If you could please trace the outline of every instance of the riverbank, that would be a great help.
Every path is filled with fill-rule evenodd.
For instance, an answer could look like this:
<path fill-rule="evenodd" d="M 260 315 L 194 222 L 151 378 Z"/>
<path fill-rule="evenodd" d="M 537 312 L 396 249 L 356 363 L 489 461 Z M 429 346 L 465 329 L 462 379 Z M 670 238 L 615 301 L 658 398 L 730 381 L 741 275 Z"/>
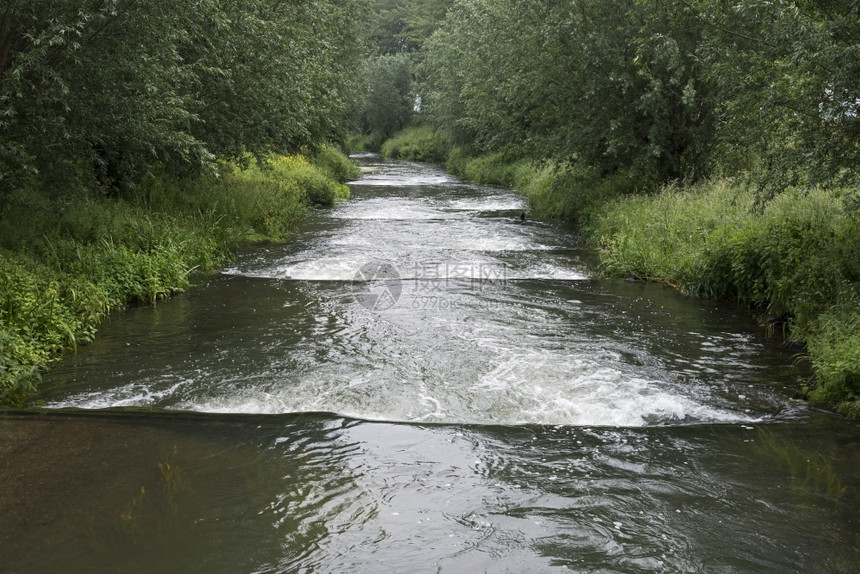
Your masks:
<path fill-rule="evenodd" d="M 620 177 L 605 178 L 586 168 L 561 166 L 550 162 L 540 164 L 504 153 L 475 157 L 458 147 L 444 154 L 420 152 L 421 142 L 430 142 L 436 151 L 440 142 L 415 129 L 399 134 L 381 150 L 388 156 L 419 160 L 431 155 L 450 171 L 475 182 L 512 186 L 527 196 L 536 216 L 578 221 L 588 243 L 598 250 L 602 275 L 660 282 L 695 296 L 731 298 L 746 303 L 771 333 L 805 349 L 796 359 L 809 361 L 815 378 L 798 392 L 814 403 L 853 417 L 860 416 L 860 223 L 857 214 L 860 192 L 856 189 L 791 189 L 762 205 L 748 185 L 727 179 L 718 179 L 687 186 L 657 186 Z"/>
<path fill-rule="evenodd" d="M 227 262 L 234 247 L 243 241 L 286 241 L 312 205 L 331 205 L 349 194 L 345 181 L 359 176 L 357 167 L 338 151 L 326 147 L 306 156 L 273 156 L 261 164 L 251 157 L 243 164 L 221 162 L 209 172 L 189 178 L 163 173 L 148 176 L 132 190 L 124 193 L 102 189 L 76 189 L 57 194 L 36 188 L 22 189 L 5 202 L 0 219 L 0 405 L 22 406 L 35 391 L 42 371 L 63 354 L 94 338 L 99 323 L 109 313 L 129 305 L 153 303 L 191 286 L 194 272 L 207 272 Z"/>

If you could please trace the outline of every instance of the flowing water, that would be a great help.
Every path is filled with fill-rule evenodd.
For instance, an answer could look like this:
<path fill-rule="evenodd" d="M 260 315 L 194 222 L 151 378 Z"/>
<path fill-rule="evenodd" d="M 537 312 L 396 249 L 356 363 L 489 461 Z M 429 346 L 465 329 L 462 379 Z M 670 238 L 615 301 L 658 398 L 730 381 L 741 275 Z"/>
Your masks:
<path fill-rule="evenodd" d="M 0 415 L 0 572 L 855 572 L 860 556 L 859 425 L 792 401 L 798 382 L 791 355 L 733 306 L 688 298 L 656 285 L 591 279 L 588 252 L 570 229 L 521 217 L 525 201 L 508 189 L 464 184 L 435 167 L 359 157 L 370 172 L 352 186 L 352 200 L 314 214 L 291 244 L 249 247 L 235 263 L 180 297 L 113 316 L 93 343 L 65 359 L 44 381 L 44 410 Z"/>

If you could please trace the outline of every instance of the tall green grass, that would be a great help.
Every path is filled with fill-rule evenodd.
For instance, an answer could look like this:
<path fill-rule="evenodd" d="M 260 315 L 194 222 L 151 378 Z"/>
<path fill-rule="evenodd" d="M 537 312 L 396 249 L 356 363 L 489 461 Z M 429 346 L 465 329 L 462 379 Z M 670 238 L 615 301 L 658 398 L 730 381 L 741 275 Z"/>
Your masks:
<path fill-rule="evenodd" d="M 288 239 L 311 205 L 331 205 L 349 195 L 345 180 L 358 174 L 349 160 L 332 149 L 323 148 L 309 159 L 302 156 L 276 156 L 262 162 L 247 157 L 245 167 L 223 162 L 213 172 L 183 179 L 162 173 L 148 175 L 131 193 L 121 198 L 107 196 L 95 190 L 78 190 L 57 196 L 40 189 L 25 189 L 4 199 L 0 227 L 0 404 L 19 406 L 25 404 L 37 389 L 40 373 L 64 352 L 92 339 L 105 314 L 131 304 L 152 303 L 190 287 L 194 271 L 209 271 L 226 262 L 238 242 Z"/>
<path fill-rule="evenodd" d="M 712 181 L 681 189 L 669 186 L 656 195 L 623 197 L 595 209 L 584 232 L 599 250 L 603 272 L 611 276 L 630 276 L 670 284 L 687 293 L 737 299 L 755 309 L 766 323 L 785 323 L 792 338 L 805 343 L 816 379 L 809 393 L 814 401 L 833 406 L 847 415 L 860 413 L 860 222 L 850 191 L 789 190 L 762 207 L 750 190 L 726 181 Z"/>
<path fill-rule="evenodd" d="M 359 167 L 345 155 L 336 149 L 327 145 L 323 145 L 312 155 L 312 164 L 331 179 L 340 184 L 344 184 L 350 181 L 358 179 L 361 175 L 361 171 Z"/>
<path fill-rule="evenodd" d="M 515 188 L 529 200 L 530 207 L 538 217 L 563 219 L 569 221 L 582 221 L 601 204 L 612 199 L 629 193 L 635 189 L 637 183 L 623 177 L 606 176 L 593 169 L 573 163 L 560 163 L 553 161 L 538 162 L 521 156 L 516 150 L 473 156 L 464 148 L 456 147 L 448 152 L 445 164 L 447 170 L 475 183 L 502 185 Z"/>
<path fill-rule="evenodd" d="M 532 180 L 539 168 L 530 160 L 522 158 L 511 152 L 500 152 L 489 154 L 473 156 L 461 148 L 452 148 L 447 155 L 445 165 L 448 171 L 475 183 L 519 187 Z"/>
<path fill-rule="evenodd" d="M 601 205 L 618 197 L 626 195 L 636 189 L 637 182 L 624 177 L 603 175 L 593 168 L 569 163 L 545 162 L 540 168 L 530 174 L 525 172 L 525 177 L 518 182 L 518 190 L 527 197 L 532 208 L 538 216 L 580 222 L 585 222 L 593 211 Z"/>
<path fill-rule="evenodd" d="M 381 145 L 380 152 L 385 158 L 427 162 L 432 163 L 443 163 L 448 153 L 448 145 L 445 138 L 435 133 L 430 126 L 419 126 L 407 128 L 395 134 Z"/>

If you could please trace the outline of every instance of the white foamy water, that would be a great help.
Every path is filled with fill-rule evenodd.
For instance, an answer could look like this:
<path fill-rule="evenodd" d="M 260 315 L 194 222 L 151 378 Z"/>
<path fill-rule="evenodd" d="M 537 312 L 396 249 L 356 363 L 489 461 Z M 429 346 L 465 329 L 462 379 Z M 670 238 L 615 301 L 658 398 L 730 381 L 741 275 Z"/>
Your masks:
<path fill-rule="evenodd" d="M 336 219 L 375 220 L 405 220 L 409 221 L 422 220 L 444 219 L 446 214 L 441 208 L 415 203 L 393 203 L 390 199 L 381 198 L 346 204 L 340 207 L 332 212 L 331 217 Z"/>
<path fill-rule="evenodd" d="M 760 418 L 715 397 L 708 387 L 696 382 L 673 383 L 670 373 L 661 368 L 641 369 L 626 363 L 624 346 L 581 338 L 574 320 L 558 321 L 558 311 L 539 302 L 525 307 L 516 301 L 516 289 L 496 291 L 507 295 L 505 300 L 491 300 L 477 290 L 433 295 L 453 302 L 447 307 L 413 304 L 432 297 L 412 297 L 408 290 L 421 282 L 411 281 L 394 307 L 384 313 L 368 311 L 353 301 L 342 310 L 346 285 L 333 285 L 324 292 L 320 305 L 311 307 L 314 327 L 298 344 L 279 342 L 279 333 L 292 329 L 292 321 L 270 317 L 268 331 L 246 341 L 244 331 L 231 336 L 233 347 L 219 346 L 187 356 L 178 351 L 167 373 L 147 375 L 127 357 L 132 381 L 106 389 L 73 394 L 49 406 L 82 408 L 149 407 L 216 413 L 270 414 L 325 411 L 361 419 L 412 422 L 521 425 L 525 424 L 619 426 L 630 427 L 659 424 L 754 422 Z M 568 304 L 573 311 L 583 305 L 578 300 Z M 298 305 L 308 309 L 310 301 Z"/>
<path fill-rule="evenodd" d="M 333 209 L 318 211 L 295 243 L 253 254 L 222 271 L 219 294 L 207 308 L 177 326 L 178 332 L 161 343 L 149 340 L 146 353 L 121 356 L 102 389 L 74 389 L 50 400 L 50 406 L 87 408 L 146 407 L 225 413 L 278 413 L 327 411 L 363 419 L 450 423 L 638 426 L 690 422 L 749 422 L 759 417 L 701 382 L 722 375 L 715 366 L 724 351 L 697 346 L 698 357 L 652 360 L 642 345 L 655 337 L 626 332 L 648 321 L 628 315 L 629 300 L 589 296 L 589 275 L 580 263 L 574 239 L 557 228 L 518 217 L 525 201 L 512 191 L 461 184 L 437 169 L 409 164 L 385 165 L 353 186 L 352 200 Z M 162 373 L 148 365 L 153 359 L 164 362 Z M 742 366 L 743 353 L 731 357 Z"/>
<path fill-rule="evenodd" d="M 358 184 L 364 187 L 395 187 L 407 189 L 417 187 L 442 186 L 449 184 L 458 183 L 457 178 L 442 171 L 426 165 L 407 162 L 397 164 L 386 164 L 382 170 L 370 170 L 362 177 Z"/>
<path fill-rule="evenodd" d="M 492 196 L 484 198 L 470 198 L 451 200 L 448 205 L 448 208 L 453 211 L 486 212 L 500 212 L 521 211 L 527 209 L 527 203 L 522 197 L 513 197 L 509 195 L 504 197 Z"/>
<path fill-rule="evenodd" d="M 200 369 L 192 378 L 187 374 L 124 385 L 108 392 L 84 393 L 53 403 L 53 407 L 96 409 L 112 407 L 153 407 L 215 413 L 270 414 L 325 411 L 367 420 L 451 423 L 580 425 L 633 427 L 656 424 L 703 422 L 752 422 L 759 419 L 740 412 L 703 403 L 659 380 L 636 376 L 619 369 L 604 357 L 571 359 L 555 352 L 497 349 L 486 354 L 497 358 L 499 363 L 482 374 L 435 373 L 420 381 L 409 376 L 411 364 L 377 365 L 345 372 L 342 368 L 319 364 L 298 373 L 268 372 L 228 377 Z"/>
<path fill-rule="evenodd" d="M 547 262 L 531 266 L 514 267 L 503 260 L 492 258 L 477 259 L 471 258 L 460 258 L 444 261 L 423 258 L 408 254 L 394 254 L 390 256 L 359 261 L 353 256 L 342 254 L 287 262 L 275 265 L 255 268 L 227 268 L 221 271 L 224 275 L 240 275 L 248 277 L 290 280 L 315 281 L 334 281 L 349 282 L 361 280 L 360 272 L 365 265 L 376 263 L 390 264 L 397 273 L 397 277 L 403 281 L 424 280 L 442 282 L 446 285 L 457 282 L 493 282 L 523 280 L 555 280 L 582 281 L 590 278 L 587 274 L 572 268 Z"/>
<path fill-rule="evenodd" d="M 621 371 L 610 363 L 582 358 L 565 359 L 543 353 L 524 353 L 506 360 L 472 387 L 475 396 L 492 396 L 508 405 L 506 409 L 517 424 L 535 422 L 539 424 L 633 426 L 651 424 L 689 422 L 732 422 L 753 420 L 746 415 L 706 405 L 667 385 L 665 381 L 644 378 Z"/>

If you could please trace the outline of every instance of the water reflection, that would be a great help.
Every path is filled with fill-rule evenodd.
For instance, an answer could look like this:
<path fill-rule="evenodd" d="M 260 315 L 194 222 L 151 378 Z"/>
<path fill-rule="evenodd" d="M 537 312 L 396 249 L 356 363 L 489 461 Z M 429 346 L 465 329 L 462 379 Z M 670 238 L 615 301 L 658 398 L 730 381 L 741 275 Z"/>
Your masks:
<path fill-rule="evenodd" d="M 763 339 L 748 318 L 731 305 L 691 299 L 649 284 L 588 280 L 576 238 L 560 228 L 515 218 L 521 199 L 508 190 L 466 185 L 429 166 L 382 164 L 345 205 L 313 216 L 298 240 L 287 246 L 259 246 L 184 296 L 112 317 L 94 341 L 45 377 L 46 413 L 0 413 L 0 572 L 460 572 L 853 572 L 860 556 L 858 425 L 791 402 L 794 379 L 784 349 Z M 371 310 L 353 295 L 352 272 L 368 259 L 386 261 L 402 272 L 401 298 L 387 308 Z M 460 271 L 504 268 L 504 281 L 469 283 Z"/>
<path fill-rule="evenodd" d="M 514 571 L 699 572 L 852 572 L 858 558 L 858 427 L 824 415 L 802 424 L 663 427 L 642 428 L 414 426 L 359 422 L 327 415 L 274 417 L 150 416 L 126 414 L 2 416 L 4 448 L 1 485 L 16 496 L 2 496 L 0 536 L 6 572 L 121 571 L 242 572 Z M 40 453 L 34 457 L 23 446 L 39 436 Z"/>

